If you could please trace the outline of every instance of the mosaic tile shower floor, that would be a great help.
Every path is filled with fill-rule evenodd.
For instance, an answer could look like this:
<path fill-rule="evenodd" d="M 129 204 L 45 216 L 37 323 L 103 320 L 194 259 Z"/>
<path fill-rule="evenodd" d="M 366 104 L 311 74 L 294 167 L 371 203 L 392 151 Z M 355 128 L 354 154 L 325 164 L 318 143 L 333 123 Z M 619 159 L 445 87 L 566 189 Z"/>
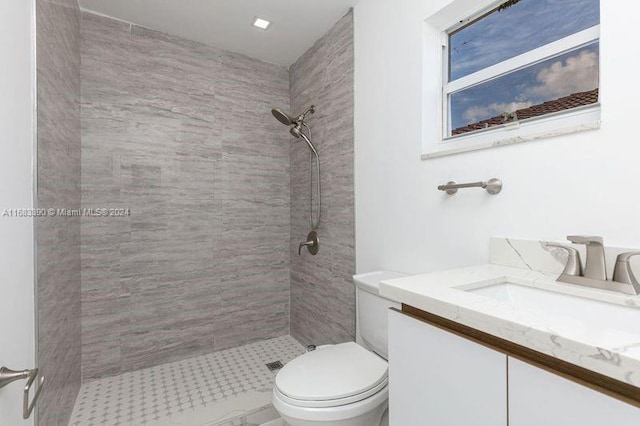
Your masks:
<path fill-rule="evenodd" d="M 116 425 L 137 426 L 141 425 L 156 426 L 182 425 L 187 426 L 279 426 L 283 425 L 270 403 L 274 374 L 265 365 L 273 361 L 288 362 L 304 352 L 304 347 L 289 335 L 201 356 L 89 382 L 82 385 L 69 425 L 73 426 Z"/>

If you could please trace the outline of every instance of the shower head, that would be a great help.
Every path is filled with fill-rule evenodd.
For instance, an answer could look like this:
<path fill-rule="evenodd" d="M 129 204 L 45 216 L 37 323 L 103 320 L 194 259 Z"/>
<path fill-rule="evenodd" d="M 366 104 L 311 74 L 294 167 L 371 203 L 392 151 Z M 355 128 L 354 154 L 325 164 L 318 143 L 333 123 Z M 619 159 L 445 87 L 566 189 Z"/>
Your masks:
<path fill-rule="evenodd" d="M 272 109 L 273 116 L 284 125 L 290 126 L 290 133 L 297 139 L 301 139 L 305 141 L 310 151 L 309 159 L 310 163 L 309 171 L 311 188 L 310 195 L 310 223 L 312 228 L 316 229 L 320 222 L 321 202 L 320 165 L 320 161 L 318 152 L 311 141 L 311 130 L 305 122 L 307 115 L 315 113 L 315 106 L 312 105 L 301 114 L 294 118 L 276 107 Z M 317 197 L 317 218 L 314 218 L 313 195 L 313 160 L 314 155 L 316 165 L 315 169 L 316 173 Z M 302 129 L 305 128 L 306 132 Z"/>
<path fill-rule="evenodd" d="M 305 140 L 311 151 L 317 156 L 317 151 L 315 147 L 312 143 L 309 136 L 303 132 L 302 127 L 306 127 L 310 136 L 310 129 L 304 121 L 307 115 L 315 113 L 315 106 L 312 105 L 296 118 L 293 118 L 278 108 L 273 108 L 272 113 L 275 118 L 283 124 L 290 126 L 290 133 L 296 138 Z"/>
<path fill-rule="evenodd" d="M 272 113 L 275 118 L 283 124 L 288 125 L 292 125 L 296 123 L 296 120 L 295 120 L 287 114 L 285 113 L 280 109 L 274 108 L 273 110 L 272 108 Z"/>
<path fill-rule="evenodd" d="M 295 118 L 292 117 L 278 108 L 273 108 L 272 113 L 275 118 L 283 124 L 291 126 L 291 125 L 295 125 L 304 122 L 307 115 L 315 113 L 315 106 L 311 105 L 309 108 Z"/>

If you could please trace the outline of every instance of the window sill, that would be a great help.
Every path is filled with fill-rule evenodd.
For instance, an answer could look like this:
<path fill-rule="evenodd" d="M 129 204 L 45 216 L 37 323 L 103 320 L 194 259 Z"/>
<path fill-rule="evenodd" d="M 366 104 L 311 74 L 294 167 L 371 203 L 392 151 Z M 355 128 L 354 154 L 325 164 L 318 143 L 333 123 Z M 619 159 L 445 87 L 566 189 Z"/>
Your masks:
<path fill-rule="evenodd" d="M 426 150 L 421 155 L 422 161 L 466 152 L 491 148 L 548 138 L 585 131 L 594 130 L 600 128 L 600 104 L 534 120 L 529 120 L 500 127 L 495 129 L 485 130 L 455 137 L 451 139 L 443 140 L 439 143 L 425 146 Z"/>

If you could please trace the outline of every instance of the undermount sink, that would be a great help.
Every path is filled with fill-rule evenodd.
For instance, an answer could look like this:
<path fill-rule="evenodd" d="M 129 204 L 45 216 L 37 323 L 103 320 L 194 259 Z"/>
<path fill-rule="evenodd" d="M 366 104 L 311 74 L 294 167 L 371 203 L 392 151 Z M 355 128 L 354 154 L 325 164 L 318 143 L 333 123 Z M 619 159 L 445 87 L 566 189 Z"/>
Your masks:
<path fill-rule="evenodd" d="M 474 288 L 466 288 L 462 290 L 478 295 L 490 298 L 507 304 L 519 310 L 537 313 L 543 313 L 564 318 L 574 325 L 579 324 L 592 334 L 598 334 L 606 340 L 607 334 L 623 332 L 640 336 L 640 309 L 577 296 L 564 294 L 548 290 L 504 281 Z"/>

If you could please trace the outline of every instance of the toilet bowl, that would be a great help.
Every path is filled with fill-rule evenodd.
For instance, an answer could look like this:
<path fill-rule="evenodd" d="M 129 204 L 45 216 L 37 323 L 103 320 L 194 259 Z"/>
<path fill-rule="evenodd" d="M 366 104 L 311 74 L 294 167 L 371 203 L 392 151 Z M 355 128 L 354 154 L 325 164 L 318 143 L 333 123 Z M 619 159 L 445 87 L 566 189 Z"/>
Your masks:
<path fill-rule="evenodd" d="M 387 312 L 389 308 L 400 308 L 400 303 L 379 296 L 379 281 L 405 276 L 395 272 L 375 272 L 354 277 L 356 292 L 356 342 L 350 342 L 323 346 L 298 357 L 287 364 L 276 375 L 272 399 L 275 408 L 290 426 L 379 426 L 388 407 Z"/>
<path fill-rule="evenodd" d="M 383 359 L 353 342 L 343 344 L 323 346 L 292 361 L 281 370 L 276 377 L 272 400 L 274 406 L 286 422 L 292 426 L 328 425 L 333 426 L 378 426 L 388 405 L 387 362 Z"/>

